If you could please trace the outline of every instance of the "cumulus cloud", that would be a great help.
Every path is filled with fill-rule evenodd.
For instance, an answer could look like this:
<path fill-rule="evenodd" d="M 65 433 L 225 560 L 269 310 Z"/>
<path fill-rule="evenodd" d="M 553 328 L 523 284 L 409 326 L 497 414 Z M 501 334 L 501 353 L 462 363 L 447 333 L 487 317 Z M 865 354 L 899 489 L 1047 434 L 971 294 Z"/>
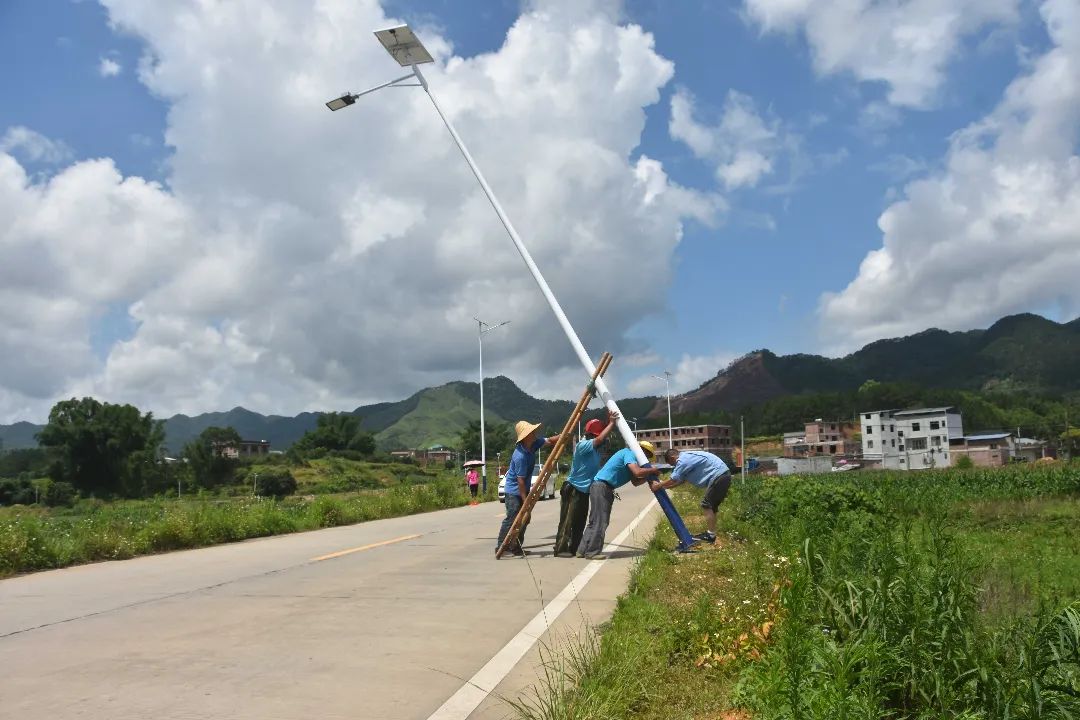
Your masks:
<path fill-rule="evenodd" d="M 670 387 L 673 395 L 693 390 L 715 376 L 738 356 L 734 353 L 718 352 L 709 354 L 695 355 L 684 353 L 675 367 L 671 372 Z M 664 381 L 655 376 L 661 376 L 663 371 L 639 376 L 627 382 L 627 392 L 632 395 L 640 395 L 663 396 L 665 391 Z"/>
<path fill-rule="evenodd" d="M 74 154 L 71 148 L 62 141 L 53 140 L 35 131 L 23 126 L 14 126 L 9 128 L 0 139 L 0 153 L 18 156 L 29 162 L 36 163 L 59 164 L 70 160 Z"/>
<path fill-rule="evenodd" d="M 744 0 L 744 9 L 749 21 L 767 32 L 802 33 L 807 40 L 817 72 L 823 75 L 848 72 L 861 81 L 884 83 L 888 88 L 887 96 L 891 104 L 920 109 L 932 105 L 945 78 L 948 63 L 955 57 L 965 39 L 987 27 L 1015 22 L 1021 0 Z"/>
<path fill-rule="evenodd" d="M 121 72 L 122 68 L 121 64 L 115 60 L 107 57 L 101 57 L 98 68 L 99 74 L 103 77 L 115 77 Z"/>
<path fill-rule="evenodd" d="M 0 244 L 11 307 L 27 307 L 23 322 L 0 337 L 0 418 L 47 404 L 60 395 L 83 391 L 163 412 L 197 412 L 240 404 L 264 411 L 290 412 L 400 397 L 424 385 L 469 376 L 476 363 L 473 315 L 495 313 L 513 321 L 499 342 L 485 343 L 485 369 L 509 375 L 531 390 L 552 392 L 552 383 L 581 375 L 558 327 L 421 89 L 372 94 L 344 112 L 329 113 L 322 104 L 341 90 L 372 86 L 401 72 L 374 39 L 359 41 L 355 30 L 394 24 L 375 0 L 331 0 L 303 8 L 244 0 L 222 5 L 180 0 L 149 4 L 135 0 L 103 0 L 114 26 L 146 42 L 138 78 L 170 107 L 164 143 L 173 149 L 167 188 L 120 174 L 108 159 L 75 164 L 47 182 L 31 181 L 14 157 L 0 154 Z M 426 68 L 432 86 L 496 189 L 586 345 L 595 351 L 628 349 L 627 329 L 663 304 L 674 251 L 687 218 L 711 222 L 725 209 L 721 199 L 677 186 L 654 159 L 634 156 L 650 106 L 674 72 L 642 28 L 614 20 L 608 3 L 554 3 L 526 9 L 495 52 L 472 57 L 454 56 L 448 40 L 428 31 L 422 38 L 441 62 Z M 96 361 L 88 345 L 98 319 L 115 307 L 125 308 L 135 330 Z M 627 287 L 648 257 L 651 282 Z M 580 381 L 558 388 L 562 397 L 575 394 Z"/>
<path fill-rule="evenodd" d="M 903 198 L 886 209 L 877 222 L 883 234 L 882 247 L 867 254 L 854 280 L 841 292 L 823 296 L 820 306 L 824 332 L 837 350 L 849 349 L 871 340 L 913 332 L 931 326 L 955 330 L 984 325 L 1005 314 L 1038 308 L 1058 310 L 1066 318 L 1080 313 L 1080 162 L 1076 144 L 1080 131 L 1080 33 L 1080 7 L 1072 0 L 1046 0 L 1039 8 L 1053 46 L 1009 85 L 997 107 L 986 117 L 953 135 L 941 170 L 907 184 Z"/>
<path fill-rule="evenodd" d="M 763 177 L 773 172 L 775 156 L 780 152 L 783 142 L 777 120 L 763 118 L 758 112 L 751 97 L 729 89 L 718 123 L 714 125 L 703 123 L 696 118 L 695 98 L 687 91 L 681 88 L 671 98 L 669 129 L 671 136 L 687 145 L 696 157 L 716 163 L 716 178 L 728 189 L 756 186 Z"/>

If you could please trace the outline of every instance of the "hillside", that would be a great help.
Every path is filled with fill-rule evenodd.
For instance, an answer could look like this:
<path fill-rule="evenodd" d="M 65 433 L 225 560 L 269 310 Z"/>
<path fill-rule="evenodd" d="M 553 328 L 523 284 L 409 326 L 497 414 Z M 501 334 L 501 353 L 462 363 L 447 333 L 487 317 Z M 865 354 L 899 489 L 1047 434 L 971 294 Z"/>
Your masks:
<path fill-rule="evenodd" d="M 779 356 L 765 349 L 753 352 L 736 361 L 695 390 L 672 398 L 673 414 L 687 416 L 724 412 L 736 413 L 776 399 L 818 393 L 851 393 L 868 380 L 909 383 L 932 389 L 1008 392 L 1058 396 L 1080 392 L 1080 318 L 1063 325 L 1029 313 L 1003 318 L 986 330 L 951 332 L 933 329 L 899 339 L 880 340 L 840 359 L 806 354 Z M 422 390 L 403 400 L 357 407 L 351 412 L 362 419 L 362 427 L 375 435 L 380 449 L 415 448 L 441 444 L 454 445 L 464 424 L 479 417 L 479 384 L 459 381 Z M 168 451 L 175 453 L 208 426 L 233 426 L 244 438 L 269 440 L 274 448 L 285 449 L 315 425 L 317 413 L 303 413 L 295 417 L 265 416 L 239 407 L 226 412 L 208 413 L 193 417 L 178 415 L 165 420 Z M 574 405 L 569 400 L 555 401 L 532 398 L 507 377 L 485 379 L 486 414 L 489 422 L 511 422 L 524 418 L 542 421 L 549 431 L 560 428 Z M 639 418 L 654 426 L 667 420 L 664 399 L 649 397 L 620 400 L 620 406 L 628 418 Z M 0 448 L 34 447 L 40 426 L 18 423 L 0 427 Z M 597 409 L 586 417 L 601 415 Z"/>
<path fill-rule="evenodd" d="M 1003 318 L 986 330 L 951 332 L 933 329 L 902 338 L 877 341 L 841 359 L 805 354 L 778 356 L 767 350 L 756 351 L 740 358 L 694 391 L 672 398 L 673 413 L 680 414 L 738 410 L 784 396 L 810 393 L 843 392 L 857 389 L 867 380 L 911 383 L 930 388 L 982 391 L 1013 391 L 1058 395 L 1080 391 L 1080 319 L 1061 324 L 1030 313 Z M 667 417 L 663 403 L 657 402 L 648 414 L 651 419 Z"/>

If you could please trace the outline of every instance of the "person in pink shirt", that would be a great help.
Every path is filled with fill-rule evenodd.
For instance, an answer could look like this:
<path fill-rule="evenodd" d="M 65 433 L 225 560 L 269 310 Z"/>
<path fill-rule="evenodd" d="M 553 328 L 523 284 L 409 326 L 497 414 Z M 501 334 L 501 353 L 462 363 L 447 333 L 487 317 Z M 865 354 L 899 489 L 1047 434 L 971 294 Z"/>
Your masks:
<path fill-rule="evenodd" d="M 470 468 L 466 474 L 466 478 L 472 498 L 476 498 L 478 493 L 479 475 L 475 468 Z"/>

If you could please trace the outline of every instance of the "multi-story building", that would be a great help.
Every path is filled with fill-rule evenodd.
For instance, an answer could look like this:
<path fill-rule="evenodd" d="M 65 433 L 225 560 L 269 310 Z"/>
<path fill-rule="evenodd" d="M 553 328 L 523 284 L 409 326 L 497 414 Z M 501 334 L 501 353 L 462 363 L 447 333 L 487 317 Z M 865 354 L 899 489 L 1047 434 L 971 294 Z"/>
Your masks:
<path fill-rule="evenodd" d="M 893 416 L 897 410 L 889 409 L 862 413 L 860 418 L 863 466 L 889 469 L 899 469 L 899 454 L 896 421 Z"/>
<path fill-rule="evenodd" d="M 825 421 L 819 418 L 805 424 L 805 442 L 809 447 L 809 454 L 816 455 L 844 455 L 855 454 L 860 450 L 854 436 L 857 431 L 856 424 L 851 421 Z"/>
<path fill-rule="evenodd" d="M 698 425 L 671 427 L 670 441 L 668 427 L 636 430 L 635 434 L 638 440 L 651 442 L 659 455 L 671 447 L 680 450 L 702 450 L 730 458 L 733 446 L 731 427 L 726 425 Z"/>
<path fill-rule="evenodd" d="M 216 441 L 212 442 L 212 449 L 214 453 L 222 457 L 233 459 L 237 459 L 241 457 L 258 456 L 269 455 L 271 451 L 271 445 L 269 441 L 263 440 L 242 440 L 238 443 L 224 441 Z"/>
<path fill-rule="evenodd" d="M 863 465 L 892 469 L 909 470 L 951 466 L 953 460 L 949 445 L 960 445 L 964 444 L 961 414 L 952 407 L 904 410 L 883 410 L 861 413 Z"/>
<path fill-rule="evenodd" d="M 805 457 L 809 454 L 810 448 L 807 443 L 805 431 L 795 431 L 783 433 L 783 456 L 787 458 Z"/>

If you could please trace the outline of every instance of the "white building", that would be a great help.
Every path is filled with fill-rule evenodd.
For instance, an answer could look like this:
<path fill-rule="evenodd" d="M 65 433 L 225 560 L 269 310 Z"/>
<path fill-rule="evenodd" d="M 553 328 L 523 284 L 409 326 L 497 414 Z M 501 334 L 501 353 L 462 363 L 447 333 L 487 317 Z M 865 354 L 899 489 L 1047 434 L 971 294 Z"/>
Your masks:
<path fill-rule="evenodd" d="M 896 410 L 880 410 L 861 413 L 860 421 L 861 425 L 861 437 L 863 461 L 865 465 L 890 469 L 900 469 L 896 422 L 893 416 Z"/>
<path fill-rule="evenodd" d="M 953 407 L 940 407 L 905 410 L 885 410 L 861 413 L 863 459 L 865 463 L 888 469 L 912 470 L 951 466 L 953 460 L 949 443 L 963 443 L 962 415 Z"/>

